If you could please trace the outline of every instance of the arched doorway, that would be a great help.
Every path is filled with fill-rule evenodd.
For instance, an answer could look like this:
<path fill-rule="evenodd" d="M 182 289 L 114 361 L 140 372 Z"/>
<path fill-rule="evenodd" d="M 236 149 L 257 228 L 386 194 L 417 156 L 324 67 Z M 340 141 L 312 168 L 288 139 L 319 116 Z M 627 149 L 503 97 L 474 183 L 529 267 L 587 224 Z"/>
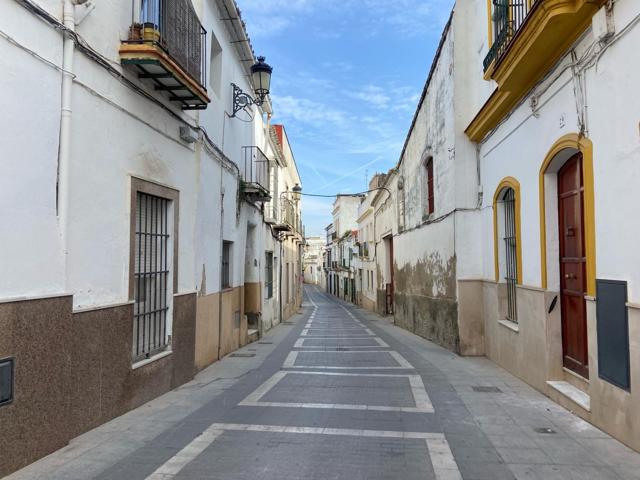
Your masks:
<path fill-rule="evenodd" d="M 562 353 L 562 366 L 585 378 L 589 379 L 589 362 L 586 297 L 592 296 L 595 289 L 595 265 L 592 148 L 589 140 L 575 135 L 567 135 L 557 142 L 547 156 L 540 170 L 540 189 L 542 286 L 558 293 L 558 303 L 561 311 Z"/>

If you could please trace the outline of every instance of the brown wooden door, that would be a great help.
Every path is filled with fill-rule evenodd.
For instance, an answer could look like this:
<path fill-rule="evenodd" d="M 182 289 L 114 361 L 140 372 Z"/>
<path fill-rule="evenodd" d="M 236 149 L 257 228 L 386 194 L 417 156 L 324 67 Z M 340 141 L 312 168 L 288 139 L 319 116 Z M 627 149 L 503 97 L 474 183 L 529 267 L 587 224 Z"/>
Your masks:
<path fill-rule="evenodd" d="M 558 197 L 560 252 L 560 283 L 563 351 L 563 366 L 586 378 L 589 378 L 585 295 L 586 291 L 586 256 L 584 240 L 584 193 L 582 171 L 582 155 L 578 154 L 567 161 L 558 173 Z"/>

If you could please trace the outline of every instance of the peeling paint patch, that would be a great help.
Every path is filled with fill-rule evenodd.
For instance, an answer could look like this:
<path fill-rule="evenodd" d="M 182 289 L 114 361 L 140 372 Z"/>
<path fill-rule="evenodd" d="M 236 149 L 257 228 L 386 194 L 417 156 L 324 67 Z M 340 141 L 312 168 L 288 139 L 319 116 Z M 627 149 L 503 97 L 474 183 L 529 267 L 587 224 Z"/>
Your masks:
<path fill-rule="evenodd" d="M 395 324 L 455 352 L 459 352 L 460 346 L 457 305 L 455 294 L 456 285 L 455 256 L 445 259 L 441 258 L 439 252 L 434 252 L 424 259 L 419 260 L 415 265 L 407 264 L 401 268 L 395 267 L 395 293 L 394 297 L 395 309 Z"/>

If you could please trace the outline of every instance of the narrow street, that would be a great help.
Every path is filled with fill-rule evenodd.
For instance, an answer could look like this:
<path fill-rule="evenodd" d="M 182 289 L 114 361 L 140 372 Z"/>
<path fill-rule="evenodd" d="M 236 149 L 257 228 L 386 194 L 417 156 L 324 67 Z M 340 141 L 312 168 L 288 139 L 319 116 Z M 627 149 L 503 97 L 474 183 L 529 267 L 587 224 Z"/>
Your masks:
<path fill-rule="evenodd" d="M 378 316 L 347 305 L 312 286 L 307 285 L 303 312 L 265 337 L 201 372 L 194 381 L 73 440 L 68 446 L 7 478 L 14 480 L 39 479 L 226 479 L 494 479 L 639 479 L 640 456 L 546 398 L 484 358 L 462 358 L 394 326 Z"/>

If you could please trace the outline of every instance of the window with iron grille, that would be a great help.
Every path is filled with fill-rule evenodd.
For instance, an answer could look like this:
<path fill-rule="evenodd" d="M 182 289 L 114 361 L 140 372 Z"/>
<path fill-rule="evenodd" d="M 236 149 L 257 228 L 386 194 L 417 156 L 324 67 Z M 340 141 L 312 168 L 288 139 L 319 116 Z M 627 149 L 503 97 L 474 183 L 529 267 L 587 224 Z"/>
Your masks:
<path fill-rule="evenodd" d="M 273 297 L 273 252 L 266 252 L 265 271 L 265 284 L 266 298 L 269 299 Z"/>
<path fill-rule="evenodd" d="M 433 158 L 429 157 L 425 163 L 427 192 L 426 199 L 426 214 L 429 215 L 433 214 L 434 210 L 434 188 L 433 165 Z"/>
<path fill-rule="evenodd" d="M 231 287 L 231 254 L 232 246 L 233 242 L 227 241 L 223 241 L 222 260 L 222 289 L 226 289 Z"/>
<path fill-rule="evenodd" d="M 169 257 L 172 253 L 170 247 L 170 233 L 173 225 L 169 214 L 170 200 L 137 191 L 136 196 L 135 229 L 134 313 L 133 352 L 134 361 L 145 359 L 167 347 L 167 318 L 169 309 L 168 294 L 171 285 Z"/>
<path fill-rule="evenodd" d="M 514 188 L 508 188 L 503 191 L 501 199 L 503 206 L 503 210 L 504 226 L 503 230 L 505 275 L 504 278 L 507 285 L 507 309 L 506 318 L 511 321 L 517 322 L 516 288 L 518 275 L 517 268 L 517 247 L 516 224 L 515 193 Z"/>

